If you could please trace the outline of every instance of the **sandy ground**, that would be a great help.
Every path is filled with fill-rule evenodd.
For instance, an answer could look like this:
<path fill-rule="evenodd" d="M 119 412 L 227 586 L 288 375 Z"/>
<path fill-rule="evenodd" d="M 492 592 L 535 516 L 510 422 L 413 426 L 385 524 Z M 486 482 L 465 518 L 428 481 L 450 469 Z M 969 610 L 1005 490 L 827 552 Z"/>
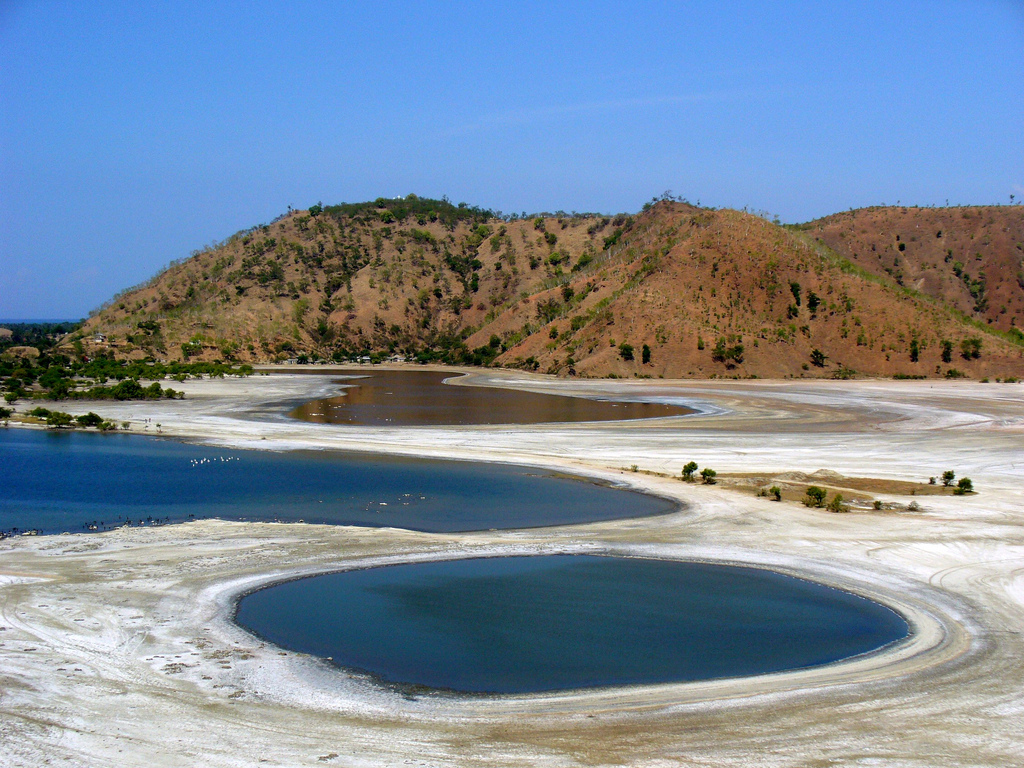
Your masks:
<path fill-rule="evenodd" d="M 502 460 L 574 470 L 687 501 L 687 511 L 661 517 L 558 528 L 448 535 L 338 527 L 205 521 L 151 529 L 124 529 L 102 534 L 13 538 L 0 542 L 0 765 L 150 765 L 154 766 L 329 765 L 573 766 L 578 765 L 885 765 L 890 766 L 1013 765 L 1024 763 L 1024 488 L 1024 386 L 954 382 L 756 382 L 568 381 L 490 371 L 460 382 L 599 396 L 641 397 L 696 406 L 695 416 L 635 423 L 463 428 L 365 428 L 297 423 L 280 416 L 285 404 L 337 391 L 329 376 L 289 375 L 184 383 L 187 401 L 75 405 L 150 432 L 245 447 L 357 449 L 454 458 Z M 529 552 L 595 552 L 761 564 L 852 589 L 897 607 L 914 625 L 913 638 L 886 652 L 814 670 L 737 680 L 513 697 L 408 696 L 259 641 L 230 622 L 231 602 L 248 588 L 287 576 L 399 560 Z M 834 514 L 624 469 L 676 474 L 689 459 L 728 472 L 836 471 L 845 475 L 919 481 L 949 468 L 972 478 L 979 493 L 968 497 L 921 496 L 921 512 Z"/>

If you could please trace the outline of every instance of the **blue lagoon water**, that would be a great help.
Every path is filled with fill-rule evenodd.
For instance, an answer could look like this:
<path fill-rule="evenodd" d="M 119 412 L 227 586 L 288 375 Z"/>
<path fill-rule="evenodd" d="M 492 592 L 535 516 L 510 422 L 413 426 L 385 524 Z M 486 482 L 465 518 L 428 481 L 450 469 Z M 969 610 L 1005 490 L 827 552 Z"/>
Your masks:
<path fill-rule="evenodd" d="M 820 665 L 869 652 L 908 636 L 908 623 L 891 609 L 855 595 L 766 570 L 686 562 L 566 555 L 457 560 L 392 566 L 330 574 L 278 584 L 247 595 L 237 604 L 238 623 L 279 646 L 333 660 L 336 665 L 366 672 L 387 683 L 464 692 L 519 693 L 603 686 L 701 680 L 768 673 Z"/>
<path fill-rule="evenodd" d="M 0 429 L 0 465 L 4 470 L 0 491 L 0 532 L 37 530 L 45 534 L 111 528 L 126 523 L 176 522 L 196 518 L 383 526 L 440 532 L 547 526 L 662 514 L 677 509 L 671 501 L 531 469 L 482 463 L 410 459 L 320 452 L 273 452 L 192 445 L 159 438 L 130 435 Z"/>

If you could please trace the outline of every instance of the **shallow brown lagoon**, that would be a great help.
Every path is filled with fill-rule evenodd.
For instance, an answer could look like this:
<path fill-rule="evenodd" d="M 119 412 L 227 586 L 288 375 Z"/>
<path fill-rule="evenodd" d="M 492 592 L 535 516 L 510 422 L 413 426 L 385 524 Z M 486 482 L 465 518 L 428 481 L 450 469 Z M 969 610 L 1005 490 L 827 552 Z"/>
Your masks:
<path fill-rule="evenodd" d="M 372 426 L 484 425 L 606 421 L 671 417 L 693 413 L 692 409 L 681 406 L 649 402 L 615 401 L 555 395 L 492 387 L 458 386 L 444 383 L 452 374 L 433 371 L 414 371 L 375 370 L 343 372 L 344 394 L 305 403 L 291 412 L 292 417 L 312 422 Z"/>

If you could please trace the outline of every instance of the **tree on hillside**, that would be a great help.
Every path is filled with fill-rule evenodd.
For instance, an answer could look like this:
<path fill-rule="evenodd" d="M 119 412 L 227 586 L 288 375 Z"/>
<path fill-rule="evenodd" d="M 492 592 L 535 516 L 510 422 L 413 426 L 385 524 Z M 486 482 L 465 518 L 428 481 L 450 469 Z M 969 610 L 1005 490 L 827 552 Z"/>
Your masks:
<path fill-rule="evenodd" d="M 743 362 L 744 346 L 740 343 L 732 345 L 728 345 L 725 338 L 719 338 L 712 352 L 712 360 L 723 363 L 730 369 Z"/>
<path fill-rule="evenodd" d="M 811 351 L 810 358 L 811 364 L 817 367 L 824 367 L 827 356 L 817 348 L 816 348 Z"/>
<path fill-rule="evenodd" d="M 790 281 L 790 289 L 794 298 L 796 306 L 799 307 L 801 304 L 801 287 L 798 281 Z"/>
<path fill-rule="evenodd" d="M 978 337 L 971 337 L 961 341 L 961 354 L 964 359 L 979 359 L 982 345 L 982 339 Z"/>
<path fill-rule="evenodd" d="M 948 470 L 943 472 L 941 477 L 943 486 L 947 487 L 951 486 L 955 477 L 955 472 L 952 470 Z"/>

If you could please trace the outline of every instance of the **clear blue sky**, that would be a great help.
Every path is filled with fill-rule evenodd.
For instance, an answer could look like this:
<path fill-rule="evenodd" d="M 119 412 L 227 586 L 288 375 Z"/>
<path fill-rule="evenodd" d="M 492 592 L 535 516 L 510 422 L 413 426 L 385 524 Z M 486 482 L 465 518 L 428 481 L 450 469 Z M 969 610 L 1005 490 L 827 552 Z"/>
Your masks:
<path fill-rule="evenodd" d="M 417 193 L 503 210 L 633 211 L 666 189 L 709 205 L 763 210 L 792 222 L 871 204 L 1007 203 L 1011 193 L 1024 199 L 1024 0 L 791 1 L 426 3 L 236 2 L 0 2 L 0 317 L 80 317 L 119 290 L 148 278 L 171 260 L 294 207 Z"/>

